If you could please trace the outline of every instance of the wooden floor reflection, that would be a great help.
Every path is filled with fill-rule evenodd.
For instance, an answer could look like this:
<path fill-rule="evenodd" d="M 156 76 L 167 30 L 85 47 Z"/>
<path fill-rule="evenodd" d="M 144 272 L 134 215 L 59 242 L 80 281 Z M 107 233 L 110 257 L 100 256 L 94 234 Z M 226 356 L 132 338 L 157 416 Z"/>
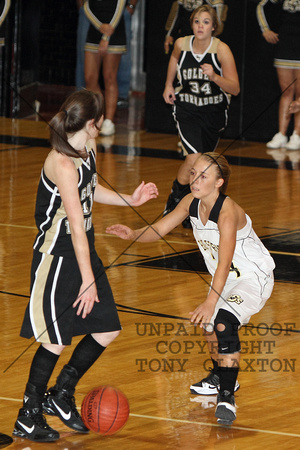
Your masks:
<path fill-rule="evenodd" d="M 57 418 L 49 417 L 47 422 L 61 433 L 61 440 L 47 445 L 52 449 L 177 449 L 195 450 L 200 449 L 295 449 L 300 447 L 300 374 L 300 362 L 298 356 L 300 324 L 298 301 L 300 295 L 299 272 L 300 244 L 299 221 L 300 151 L 268 150 L 263 143 L 222 140 L 219 149 L 231 160 L 233 172 L 228 194 L 243 206 L 252 219 L 257 234 L 268 243 L 277 263 L 275 288 L 272 296 L 263 310 L 253 317 L 249 326 L 240 330 L 243 346 L 239 379 L 241 387 L 236 395 L 237 419 L 231 429 L 217 426 L 214 414 L 216 397 L 191 396 L 189 392 L 190 384 L 201 379 L 210 366 L 208 353 L 200 330 L 189 325 L 189 312 L 205 298 L 210 278 L 206 272 L 186 270 L 177 255 L 195 253 L 196 247 L 191 230 L 178 227 L 163 240 L 153 244 L 132 244 L 128 249 L 128 243 L 105 234 L 106 227 L 117 222 L 136 227 L 154 221 L 162 212 L 181 158 L 177 136 L 146 132 L 143 126 L 140 111 L 132 106 L 129 110 L 118 112 L 115 137 L 98 139 L 98 172 L 103 182 L 122 192 L 130 192 L 143 180 L 156 182 L 160 192 L 159 198 L 144 205 L 137 210 L 95 205 L 93 218 L 96 232 L 96 247 L 105 265 L 120 313 L 123 332 L 79 383 L 75 395 L 79 406 L 86 393 L 95 386 L 108 384 L 120 388 L 129 398 L 131 412 L 127 425 L 114 436 L 83 435 L 70 431 Z M 29 292 L 29 275 L 32 242 L 35 236 L 34 205 L 37 185 L 43 161 L 48 152 L 46 123 L 40 120 L 13 120 L 0 118 L 1 197 L 0 246 L 1 353 L 0 432 L 10 435 L 19 409 L 32 357 L 38 344 L 19 338 L 19 331 Z M 14 438 L 11 449 L 39 449 L 41 444 Z M 59 370 L 69 359 L 73 346 L 63 352 L 50 382 L 55 380 Z"/>

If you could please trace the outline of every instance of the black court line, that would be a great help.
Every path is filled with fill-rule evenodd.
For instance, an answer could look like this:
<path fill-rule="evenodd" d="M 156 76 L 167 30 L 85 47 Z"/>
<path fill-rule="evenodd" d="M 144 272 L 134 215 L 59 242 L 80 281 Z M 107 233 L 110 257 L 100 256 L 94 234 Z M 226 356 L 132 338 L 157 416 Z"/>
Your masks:
<path fill-rule="evenodd" d="M 225 155 L 227 160 L 229 164 L 237 166 L 254 167 L 263 168 L 278 169 L 278 161 L 271 159 L 256 158 L 236 156 L 230 155 Z M 154 158 L 182 160 L 181 155 L 177 152 L 173 150 L 163 150 L 159 149 L 147 148 L 134 147 L 135 151 L 134 156 L 141 157 L 149 157 Z M 112 145 L 112 153 L 116 155 L 128 155 L 128 146 Z M 288 170 L 295 170 L 292 165 L 291 161 L 285 161 L 285 168 Z M 101 143 L 97 145 L 98 151 L 100 146 L 100 153 L 104 153 L 105 149 L 101 147 Z"/>
<path fill-rule="evenodd" d="M 282 255 L 287 258 L 287 269 L 288 267 L 288 257 L 295 258 L 295 264 L 296 268 L 299 264 L 300 244 L 300 229 L 296 230 L 292 230 L 284 232 L 269 235 L 265 236 L 261 239 L 266 247 L 272 253 L 273 258 L 277 252 L 286 253 L 286 255 Z M 295 266 L 291 268 L 295 270 Z M 299 274 L 297 279 L 300 279 Z M 300 274 L 300 268 L 299 271 Z"/>
<path fill-rule="evenodd" d="M 49 139 L 39 138 L 30 137 L 26 137 L 11 135 L 0 135 L 0 143 L 11 145 L 25 146 L 30 147 L 43 147 L 48 148 L 50 145 Z M 1 149 L 1 151 L 8 151 L 11 149 Z"/>
<path fill-rule="evenodd" d="M 299 238 L 300 236 L 300 228 L 292 229 L 293 230 L 285 228 L 284 229 L 278 228 L 269 227 L 265 227 L 263 228 L 272 230 L 276 229 L 278 231 L 275 233 L 269 234 L 262 236 L 260 236 L 260 239 L 272 238 L 285 237 L 291 238 L 291 235 L 298 234 L 299 232 Z M 299 249 L 298 252 L 300 249 L 300 247 Z"/>
<path fill-rule="evenodd" d="M 174 319 L 177 320 L 190 321 L 190 318 L 167 314 L 142 309 L 134 307 L 123 305 L 116 303 L 119 312 L 124 312 L 134 314 L 138 314 L 157 317 Z M 271 331 L 278 331 L 287 333 L 291 332 L 292 333 L 300 333 L 300 329 L 286 328 L 280 328 L 257 325 L 249 324 L 247 325 L 243 325 L 242 327 L 257 329 L 261 329 Z M 0 294 L 4 294 L 14 296 L 26 298 L 28 299 L 30 297 L 27 295 L 25 295 L 8 292 L 2 291 L 0 289 Z M 280 327 L 280 323 L 275 323 L 278 324 Z"/>
<path fill-rule="evenodd" d="M 195 273 L 193 272 L 210 275 L 209 274 L 199 250 L 197 246 L 195 248 L 187 250 L 161 255 L 156 256 L 152 257 L 145 257 L 141 259 L 130 261 L 123 263 L 114 264 L 112 268 L 126 266 L 141 267 L 162 270 L 167 270 L 184 272 Z M 197 259 L 197 265 L 195 266 L 193 262 L 189 262 L 185 261 L 184 256 L 190 256 L 191 254 L 196 255 Z M 168 264 L 168 260 L 175 257 L 175 258 L 181 259 L 180 264 L 173 267 Z M 135 256 L 139 259 L 139 255 L 131 255 Z"/>
<path fill-rule="evenodd" d="M 300 229 L 274 233 L 260 237 L 260 238 L 271 254 L 275 262 L 274 278 L 276 282 L 290 283 L 295 284 L 300 284 L 299 276 L 300 270 L 299 258 L 300 248 Z M 168 254 L 153 256 L 145 256 L 137 254 L 127 254 L 127 256 L 135 257 L 135 259 L 124 263 L 115 264 L 111 267 L 131 266 L 156 270 L 161 270 L 174 271 L 198 274 L 203 281 L 206 282 L 202 275 L 208 274 L 208 272 L 198 247 L 195 243 L 195 246 L 183 251 L 177 251 L 172 247 L 174 251 Z"/>
<path fill-rule="evenodd" d="M 0 153 L 2 151 L 11 151 L 28 150 L 32 148 L 33 147 L 26 145 L 22 145 L 22 146 L 17 144 L 13 145 L 9 144 L 12 145 L 8 148 L 4 149 L 0 149 Z"/>
<path fill-rule="evenodd" d="M 120 155 L 127 156 L 130 150 L 130 156 L 178 160 L 182 160 L 181 155 L 177 151 L 137 147 L 116 145 L 112 145 L 111 149 L 113 155 Z M 226 155 L 226 158 L 231 165 L 247 167 L 253 167 L 274 169 L 278 169 L 278 162 L 272 159 L 256 158 Z M 5 135 L 0 135 L 0 144 L 16 145 L 23 146 L 28 146 L 28 148 L 33 147 L 39 147 L 48 148 L 50 144 L 48 139 L 37 138 Z M 105 153 L 105 150 L 101 143 L 97 143 L 97 153 Z M 295 170 L 292 165 L 291 161 L 285 161 L 285 169 L 290 170 Z M 0 149 L 1 152 L 9 151 L 12 149 Z M 134 149 L 134 153 L 132 155 L 132 149 Z"/>
<path fill-rule="evenodd" d="M 202 277 L 204 275 L 209 275 L 198 248 L 197 248 L 186 251 L 167 254 L 163 256 L 159 256 L 132 261 L 124 263 L 116 264 L 112 267 L 128 266 L 154 270 L 163 270 L 175 272 L 195 273 L 199 275 L 202 280 L 206 282 Z M 273 258 L 276 266 L 274 272 L 275 282 L 279 282 L 293 284 L 300 284 L 299 277 L 299 273 L 300 269 L 298 256 L 277 254 L 271 252 Z"/>

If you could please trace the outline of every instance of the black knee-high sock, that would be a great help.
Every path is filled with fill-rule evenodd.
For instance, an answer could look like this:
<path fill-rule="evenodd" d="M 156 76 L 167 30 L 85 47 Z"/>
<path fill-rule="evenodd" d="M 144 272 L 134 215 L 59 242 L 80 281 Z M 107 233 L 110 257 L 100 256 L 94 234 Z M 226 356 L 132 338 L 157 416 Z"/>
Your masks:
<path fill-rule="evenodd" d="M 26 387 L 24 399 L 24 405 L 25 401 L 28 406 L 28 396 L 33 397 L 32 402 L 30 399 L 29 404 L 31 405 L 38 406 L 45 393 L 47 389 L 47 385 L 59 357 L 59 356 L 49 351 L 40 345 L 32 361 L 28 381 Z"/>
<path fill-rule="evenodd" d="M 229 391 L 231 395 L 233 395 L 238 374 L 239 368 L 237 367 L 223 367 L 219 366 L 219 374 L 218 372 L 220 379 L 220 392 Z"/>
<path fill-rule="evenodd" d="M 70 360 L 69 359 L 68 365 L 76 369 L 78 376 L 78 381 L 94 363 L 98 359 L 105 349 L 107 347 L 104 347 L 100 344 L 90 335 L 86 335 L 78 344 L 74 350 Z"/>

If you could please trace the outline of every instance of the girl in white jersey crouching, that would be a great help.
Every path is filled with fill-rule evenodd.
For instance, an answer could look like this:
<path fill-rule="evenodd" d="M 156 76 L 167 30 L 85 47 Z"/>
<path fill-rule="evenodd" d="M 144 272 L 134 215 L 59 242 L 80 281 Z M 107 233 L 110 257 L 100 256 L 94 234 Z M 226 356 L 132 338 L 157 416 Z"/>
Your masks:
<path fill-rule="evenodd" d="M 205 336 L 209 344 L 213 366 L 209 376 L 194 384 L 190 388 L 192 393 L 201 395 L 218 394 L 216 410 L 215 414 L 220 424 L 231 425 L 236 418 L 236 410 L 234 392 L 239 387 L 237 380 L 241 347 L 238 332 L 240 327 L 249 322 L 251 316 L 261 309 L 271 294 L 274 282 L 273 275 L 275 264 L 269 253 L 253 230 L 251 220 L 240 206 L 224 194 L 226 190 L 230 174 L 230 168 L 225 157 L 213 152 L 202 154 L 195 162 L 190 173 L 190 183 L 191 193 L 184 197 L 175 209 L 152 226 L 134 230 L 122 225 L 114 225 L 105 230 L 109 233 L 114 234 L 124 239 L 146 242 L 156 241 L 178 226 L 183 220 L 190 216 L 195 238 L 212 278 L 211 286 L 206 300 L 191 313 L 191 322 L 205 329 Z M 212 343 L 217 342 L 217 347 Z"/>

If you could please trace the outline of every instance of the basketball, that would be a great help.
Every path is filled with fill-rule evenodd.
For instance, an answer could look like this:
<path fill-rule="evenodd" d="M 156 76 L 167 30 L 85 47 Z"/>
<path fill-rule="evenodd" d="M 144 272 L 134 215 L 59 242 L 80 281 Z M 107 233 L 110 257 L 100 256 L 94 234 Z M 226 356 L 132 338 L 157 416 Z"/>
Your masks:
<path fill-rule="evenodd" d="M 121 429 L 127 421 L 129 416 L 129 404 L 127 398 L 123 392 L 111 386 L 100 386 L 95 388 L 86 395 L 82 403 L 81 410 L 82 419 L 86 427 L 98 434 L 105 435 L 112 435 Z"/>

